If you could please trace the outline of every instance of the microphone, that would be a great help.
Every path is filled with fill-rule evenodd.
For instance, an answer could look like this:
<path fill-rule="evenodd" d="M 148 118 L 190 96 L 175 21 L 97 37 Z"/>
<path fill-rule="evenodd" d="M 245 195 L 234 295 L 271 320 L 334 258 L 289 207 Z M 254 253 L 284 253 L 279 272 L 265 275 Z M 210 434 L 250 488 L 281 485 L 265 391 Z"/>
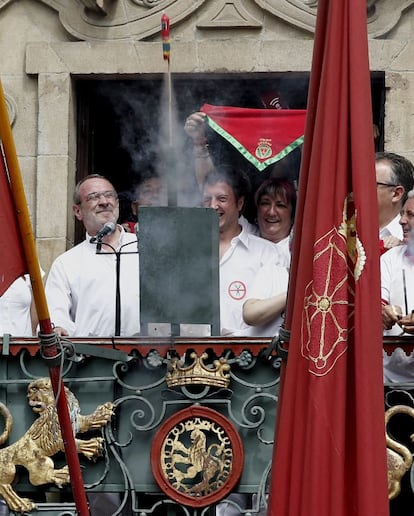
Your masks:
<path fill-rule="evenodd" d="M 104 237 L 115 232 L 116 226 L 117 225 L 112 222 L 106 222 L 99 232 L 98 233 L 90 239 L 90 243 L 101 242 L 103 238 Z"/>

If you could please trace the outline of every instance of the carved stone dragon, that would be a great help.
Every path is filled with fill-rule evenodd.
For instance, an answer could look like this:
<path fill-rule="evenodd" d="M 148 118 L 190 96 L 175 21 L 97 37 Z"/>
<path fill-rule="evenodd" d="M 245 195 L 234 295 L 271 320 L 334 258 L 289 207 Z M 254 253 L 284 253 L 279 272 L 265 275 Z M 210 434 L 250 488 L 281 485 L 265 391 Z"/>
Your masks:
<path fill-rule="evenodd" d="M 60 451 L 64 451 L 64 446 L 60 430 L 55 404 L 55 400 L 50 380 L 46 378 L 41 378 L 30 383 L 27 390 L 27 396 L 28 402 L 33 411 L 39 416 L 27 431 L 19 440 L 5 448 L 0 449 L 0 494 L 6 502 L 10 510 L 20 513 L 30 511 L 35 508 L 35 504 L 29 499 L 19 497 L 12 487 L 12 483 L 15 479 L 17 466 L 22 466 L 28 470 L 30 482 L 35 486 L 52 483 L 60 487 L 70 481 L 68 465 L 56 470 L 51 457 Z M 81 415 L 78 401 L 71 391 L 65 388 L 70 416 L 75 435 L 81 433 L 103 427 L 110 421 L 113 414 L 113 405 L 110 401 L 97 407 L 93 413 L 85 416 Z M 103 437 L 94 437 L 86 440 L 75 439 L 77 450 L 90 460 L 94 460 L 103 453 Z M 4 404 L 0 402 L 0 412 L 5 420 L 4 430 L 0 437 L 0 445 L 7 441 L 11 431 L 13 419 L 9 410 Z"/>

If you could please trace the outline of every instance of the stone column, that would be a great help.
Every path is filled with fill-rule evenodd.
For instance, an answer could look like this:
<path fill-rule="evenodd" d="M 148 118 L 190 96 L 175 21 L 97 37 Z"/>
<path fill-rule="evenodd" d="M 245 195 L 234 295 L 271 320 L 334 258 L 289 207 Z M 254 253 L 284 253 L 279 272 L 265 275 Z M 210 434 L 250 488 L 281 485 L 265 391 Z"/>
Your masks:
<path fill-rule="evenodd" d="M 38 77 L 38 137 L 37 170 L 36 223 L 36 233 L 41 264 L 47 269 L 55 256 L 65 251 L 72 243 L 67 241 L 67 235 L 72 235 L 74 222 L 72 210 L 72 197 L 75 180 L 76 151 L 75 110 L 73 99 L 71 77 L 69 73 L 40 73 Z"/>

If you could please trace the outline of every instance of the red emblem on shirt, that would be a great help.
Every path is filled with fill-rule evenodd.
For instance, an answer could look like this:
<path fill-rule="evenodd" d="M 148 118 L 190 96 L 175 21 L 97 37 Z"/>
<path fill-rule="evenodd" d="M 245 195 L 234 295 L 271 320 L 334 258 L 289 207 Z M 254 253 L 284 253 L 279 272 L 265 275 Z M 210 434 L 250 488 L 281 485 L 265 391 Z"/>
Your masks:
<path fill-rule="evenodd" d="M 247 288 L 246 290 L 246 285 L 241 281 L 236 280 L 236 281 L 231 282 L 228 288 L 228 293 L 230 297 L 236 300 L 241 300 L 246 296 Z"/>

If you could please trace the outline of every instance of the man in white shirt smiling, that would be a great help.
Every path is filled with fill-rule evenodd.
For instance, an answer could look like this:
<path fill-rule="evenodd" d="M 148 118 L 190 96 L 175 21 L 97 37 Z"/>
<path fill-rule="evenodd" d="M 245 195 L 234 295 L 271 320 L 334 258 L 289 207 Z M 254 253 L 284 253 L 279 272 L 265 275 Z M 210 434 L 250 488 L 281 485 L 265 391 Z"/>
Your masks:
<path fill-rule="evenodd" d="M 235 335 L 247 327 L 242 318 L 242 307 L 244 302 L 249 296 L 249 292 L 253 285 L 253 281 L 260 267 L 269 263 L 277 263 L 278 253 L 276 246 L 269 241 L 251 234 L 241 225 L 239 221 L 249 189 L 249 182 L 247 177 L 240 171 L 227 166 L 223 166 L 209 174 L 206 178 L 203 188 L 203 199 L 204 207 L 215 209 L 219 217 L 220 290 L 220 311 L 221 331 L 222 335 Z"/>
<path fill-rule="evenodd" d="M 400 222 L 403 232 L 403 244 L 392 249 L 381 257 L 381 288 L 382 314 L 384 335 L 391 335 L 414 334 L 414 211 L 414 191 L 410 191 L 401 213 Z M 389 382 L 414 382 L 414 354 L 407 355 L 401 348 L 398 348 L 389 356 L 384 353 L 384 381 Z"/>
<path fill-rule="evenodd" d="M 111 183 L 103 176 L 93 174 L 86 177 L 78 183 L 75 189 L 73 209 L 76 218 L 84 224 L 87 233 L 84 241 L 59 256 L 52 265 L 46 283 L 46 293 L 52 321 L 58 334 L 73 336 L 96 336 L 107 337 L 115 335 L 116 305 L 116 252 L 120 252 L 120 272 L 119 276 L 120 298 L 120 335 L 129 336 L 137 335 L 140 331 L 139 314 L 139 261 L 135 234 L 126 233 L 122 227 L 116 224 L 119 214 L 118 196 Z M 97 253 L 97 246 L 90 238 L 96 236 L 106 223 L 113 223 L 114 230 L 102 238 L 101 252 Z"/>
<path fill-rule="evenodd" d="M 385 250 L 400 244 L 403 237 L 402 229 L 399 223 L 401 209 L 407 197 L 407 193 L 414 188 L 414 168 L 411 162 L 402 156 L 391 152 L 377 152 L 375 161 L 378 208 L 379 220 L 380 238 L 383 242 L 384 251 Z"/>

